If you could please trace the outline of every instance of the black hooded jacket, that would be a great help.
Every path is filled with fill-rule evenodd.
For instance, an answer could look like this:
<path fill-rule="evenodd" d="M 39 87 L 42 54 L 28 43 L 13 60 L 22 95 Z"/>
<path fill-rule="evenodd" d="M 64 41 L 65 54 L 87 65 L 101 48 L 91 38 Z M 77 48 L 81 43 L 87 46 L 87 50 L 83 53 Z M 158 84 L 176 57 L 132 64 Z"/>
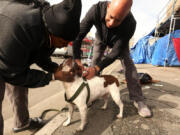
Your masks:
<path fill-rule="evenodd" d="M 48 48 L 49 41 L 44 24 L 42 20 L 42 15 L 40 6 L 39 6 L 33 2 L 21 2 L 10 0 L 0 0 L 0 78 L 9 83 L 26 87 L 40 87 L 48 84 L 51 79 L 52 81 L 52 72 L 56 69 L 58 65 L 52 62 L 50 56 L 54 52 L 54 48 Z M 30 69 L 30 65 L 35 63 L 43 69 L 47 71 L 48 73 L 38 70 Z"/>

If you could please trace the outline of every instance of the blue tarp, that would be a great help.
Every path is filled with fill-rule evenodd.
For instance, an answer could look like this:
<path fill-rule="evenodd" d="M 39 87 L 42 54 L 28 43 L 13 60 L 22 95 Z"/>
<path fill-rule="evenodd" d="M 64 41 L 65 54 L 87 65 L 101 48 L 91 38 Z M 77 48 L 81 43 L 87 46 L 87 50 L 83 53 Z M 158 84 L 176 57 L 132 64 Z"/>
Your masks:
<path fill-rule="evenodd" d="M 157 40 L 154 44 L 150 45 L 149 43 L 149 39 L 151 38 L 155 38 L 152 35 L 153 32 L 152 32 L 139 40 L 131 49 L 130 52 L 132 58 L 135 64 L 138 64 L 143 63 L 155 65 L 160 66 L 164 66 L 165 62 L 165 59 L 167 59 L 167 66 L 180 66 L 180 63 L 177 57 L 174 47 L 172 39 L 172 37 L 177 38 L 179 38 L 180 36 L 180 30 L 176 30 L 171 34 L 171 38 L 169 47 L 168 49 L 169 35 L 165 35 L 165 36 Z"/>

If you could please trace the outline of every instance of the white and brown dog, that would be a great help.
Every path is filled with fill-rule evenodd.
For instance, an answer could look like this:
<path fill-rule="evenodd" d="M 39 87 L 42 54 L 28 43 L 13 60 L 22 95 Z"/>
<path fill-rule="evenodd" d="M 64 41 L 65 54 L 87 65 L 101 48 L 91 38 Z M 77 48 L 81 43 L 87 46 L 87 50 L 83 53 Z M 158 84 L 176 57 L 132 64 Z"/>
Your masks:
<path fill-rule="evenodd" d="M 119 82 L 118 81 L 114 76 L 108 75 L 97 76 L 85 82 L 81 76 L 82 76 L 82 70 L 76 65 L 78 64 L 72 64 L 74 63 L 72 59 L 69 59 L 65 61 L 62 66 L 62 71 L 65 71 L 74 72 L 74 82 L 69 83 L 65 82 L 63 82 L 63 83 L 65 90 L 66 98 L 69 99 L 73 97 L 77 90 L 82 84 L 83 82 L 86 86 L 87 83 L 87 87 L 82 87 L 82 91 L 79 94 L 71 103 L 69 101 L 68 103 L 69 113 L 68 111 L 68 116 L 67 120 L 63 123 L 63 126 L 66 126 L 70 124 L 74 108 L 74 104 L 78 107 L 80 114 L 81 119 L 81 123 L 77 131 L 82 131 L 84 128 L 87 122 L 87 105 L 92 103 L 95 100 L 101 98 L 103 98 L 105 102 L 102 108 L 102 109 L 106 109 L 107 108 L 108 98 L 110 94 L 112 98 L 118 106 L 119 108 L 119 113 L 117 116 L 117 118 L 122 118 L 123 116 L 123 104 L 120 98 L 119 86 Z M 88 91 L 89 88 L 89 93 Z M 87 100 L 88 98 L 88 102 Z"/>

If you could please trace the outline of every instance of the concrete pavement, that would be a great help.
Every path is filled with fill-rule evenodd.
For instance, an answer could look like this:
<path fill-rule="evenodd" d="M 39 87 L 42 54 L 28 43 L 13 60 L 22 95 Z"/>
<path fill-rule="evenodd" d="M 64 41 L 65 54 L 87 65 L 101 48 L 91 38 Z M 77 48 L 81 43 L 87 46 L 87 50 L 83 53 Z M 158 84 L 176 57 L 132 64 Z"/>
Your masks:
<path fill-rule="evenodd" d="M 115 117 L 118 112 L 117 106 L 110 100 L 108 104 L 108 109 L 104 111 L 99 109 L 103 102 L 99 100 L 89 109 L 88 116 L 88 124 L 84 131 L 76 133 L 75 129 L 79 126 L 80 122 L 79 112 L 75 112 L 73 116 L 72 124 L 67 127 L 62 127 L 62 123 L 66 117 L 64 112 L 57 114 L 57 112 L 49 113 L 46 119 L 49 119 L 55 116 L 53 119 L 42 128 L 36 132 L 37 131 L 28 131 L 22 132 L 16 135 L 28 135 L 32 134 L 39 135 L 179 135 L 180 131 L 180 75 L 180 68 L 176 67 L 157 67 L 150 65 L 146 65 L 142 64 L 140 65 L 136 65 L 138 72 L 148 73 L 152 76 L 154 80 L 159 80 L 159 82 L 152 84 L 142 86 L 143 92 L 146 98 L 147 103 L 153 111 L 153 117 L 148 119 L 141 118 L 137 113 L 136 109 L 133 105 L 128 96 L 128 92 L 125 84 L 121 84 L 121 95 L 123 101 L 125 105 L 124 114 L 124 119 L 116 119 Z M 52 98 L 46 100 L 30 110 L 31 116 L 39 116 L 44 110 L 52 108 L 60 109 L 65 106 L 63 90 L 56 95 L 49 96 Z M 102 72 L 105 74 L 112 74 L 118 77 L 118 78 L 121 83 L 124 79 L 124 75 L 117 72 L 121 69 L 121 65 L 119 61 L 116 61 Z M 59 82 L 55 82 L 44 88 L 45 89 L 58 89 L 61 87 Z"/>
<path fill-rule="evenodd" d="M 49 109 L 53 109 L 60 110 L 64 107 L 65 103 L 65 101 L 61 99 L 63 99 L 63 89 L 62 85 L 60 81 L 54 81 L 56 82 L 51 82 L 48 86 L 42 87 L 41 88 L 29 89 L 29 97 L 28 95 L 29 101 L 29 107 L 30 117 L 37 117 L 41 116 L 44 111 Z M 4 135 L 13 135 L 12 131 L 13 123 L 13 114 L 11 105 L 8 100 L 9 100 L 6 95 L 4 98 L 2 112 L 3 112 L 4 122 Z M 45 119 L 49 119 L 54 116 L 59 112 L 56 111 L 50 111 L 46 114 Z M 16 134 L 17 135 L 29 135 L 37 131 L 35 130 L 31 130 L 33 131 L 27 131 Z M 53 61 L 60 63 L 62 62 L 62 59 L 56 58 L 53 57 Z M 31 68 L 41 70 L 36 65 L 32 65 Z"/>
<path fill-rule="evenodd" d="M 150 65 L 146 65 L 142 64 L 140 65 L 136 65 L 138 72 L 148 73 L 152 76 L 154 80 L 159 80 L 159 82 L 147 85 L 142 86 L 143 92 L 146 98 L 146 102 L 151 109 L 153 113 L 153 117 L 148 119 L 140 117 L 137 113 L 137 109 L 133 106 L 133 102 L 129 100 L 128 93 L 125 83 L 121 85 L 121 89 L 122 99 L 125 105 L 124 112 L 124 119 L 116 119 L 116 114 L 118 113 L 118 109 L 116 105 L 110 100 L 108 105 L 108 109 L 104 111 L 99 109 L 102 105 L 102 101 L 98 100 L 89 110 L 88 115 L 88 124 L 83 132 L 75 132 L 75 129 L 79 126 L 80 122 L 79 112 L 75 112 L 73 116 L 72 124 L 67 127 L 58 126 L 56 130 L 50 134 L 55 135 L 179 135 L 180 131 L 180 75 L 179 77 L 180 71 L 180 67 L 157 67 Z M 124 75 L 118 73 L 121 66 L 120 62 L 117 61 L 103 71 L 105 75 L 106 74 L 113 74 L 118 77 L 118 78 L 121 83 L 124 79 Z M 45 130 L 49 127 L 44 127 Z"/>

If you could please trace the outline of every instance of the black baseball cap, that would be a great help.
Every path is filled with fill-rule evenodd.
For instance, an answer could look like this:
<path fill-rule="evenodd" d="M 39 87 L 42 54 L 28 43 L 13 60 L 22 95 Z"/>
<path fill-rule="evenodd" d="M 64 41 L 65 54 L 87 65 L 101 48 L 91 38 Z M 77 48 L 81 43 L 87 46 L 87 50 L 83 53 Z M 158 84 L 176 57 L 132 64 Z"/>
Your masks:
<path fill-rule="evenodd" d="M 79 32 L 80 28 L 80 18 L 82 5 L 81 0 L 63 0 L 62 2 L 51 6 L 44 11 L 43 14 L 43 18 L 45 25 L 50 33 L 54 35 L 62 38 L 65 40 L 71 41 L 74 40 Z"/>

